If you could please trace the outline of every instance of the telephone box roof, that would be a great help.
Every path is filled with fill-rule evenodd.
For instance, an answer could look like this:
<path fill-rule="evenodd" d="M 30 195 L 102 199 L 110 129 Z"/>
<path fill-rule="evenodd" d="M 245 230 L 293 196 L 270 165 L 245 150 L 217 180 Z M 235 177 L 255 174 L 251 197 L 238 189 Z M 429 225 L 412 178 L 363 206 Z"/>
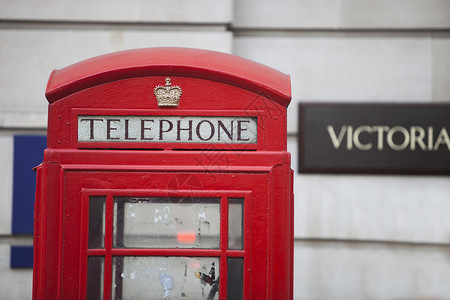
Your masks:
<path fill-rule="evenodd" d="M 116 52 L 91 58 L 74 64 L 58 70 L 54 70 L 49 80 L 46 91 L 46 96 L 49 102 L 52 103 L 64 97 L 81 90 L 105 83 L 128 78 L 159 75 L 194 77 L 213 80 L 233 85 L 261 94 L 285 107 L 289 105 L 291 97 L 290 76 L 267 66 L 233 55 L 214 51 L 186 48 L 169 48 L 146 48 Z"/>

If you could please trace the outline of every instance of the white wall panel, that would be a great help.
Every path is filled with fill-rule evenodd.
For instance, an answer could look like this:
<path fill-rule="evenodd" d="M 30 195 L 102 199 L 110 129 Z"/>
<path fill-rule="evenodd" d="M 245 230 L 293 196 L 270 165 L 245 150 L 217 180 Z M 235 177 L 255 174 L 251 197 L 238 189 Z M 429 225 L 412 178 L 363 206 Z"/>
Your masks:
<path fill-rule="evenodd" d="M 400 245 L 362 244 L 331 242 L 295 242 L 294 259 L 294 299 L 299 300 L 322 299 L 344 300 L 353 299 L 447 299 L 450 294 L 450 286 L 447 281 L 450 276 L 450 269 L 448 248 L 443 247 Z"/>
<path fill-rule="evenodd" d="M 0 214 L 0 235 L 6 235 L 11 234 L 12 218 L 12 195 L 13 173 L 13 136 L 11 135 L 2 134 L 0 137 L 0 164 L 2 172 L 0 174 L 0 201 L 1 205 Z"/>
<path fill-rule="evenodd" d="M 433 48 L 432 75 L 433 80 L 432 81 L 433 86 L 432 91 L 432 99 L 435 101 L 450 101 L 450 34 L 442 35 L 437 35 L 433 38 L 433 42 L 432 47 Z"/>
<path fill-rule="evenodd" d="M 409 176 L 297 174 L 298 152 L 296 141 L 298 101 L 332 101 L 419 102 L 450 101 L 450 1 L 446 0 L 207 0 L 134 0 L 64 1 L 0 0 L 0 91 L 0 127 L 46 127 L 47 103 L 43 94 L 51 71 L 93 56 L 120 50 L 145 47 L 166 46 L 194 47 L 233 53 L 271 66 L 291 75 L 293 98 L 288 111 L 288 149 L 291 153 L 295 188 L 295 299 L 446 299 L 450 293 L 450 269 L 448 245 L 450 241 L 450 178 L 442 176 Z M 0 235 L 4 235 L 0 249 L 0 290 L 4 299 L 31 299 L 32 270 L 13 270 L 9 268 L 9 244 L 21 240 L 9 236 L 11 229 L 12 173 L 13 140 L 11 130 L 5 131 L 0 137 L 0 165 L 4 169 L 0 181 Z M 225 25 L 230 23 L 232 30 L 228 32 Z"/>
<path fill-rule="evenodd" d="M 419 28 L 446 28 L 450 27 L 450 2 L 446 0 L 429 0 L 425 1 L 419 0 L 341 0 L 339 10 L 340 23 L 339 26 L 345 28 L 410 28 L 414 29 Z"/>
<path fill-rule="evenodd" d="M 332 29 L 349 28 L 353 29 L 358 28 L 397 28 L 450 28 L 450 1 L 444 0 L 364 0 L 285 0 L 281 1 L 259 0 L 240 0 L 235 2 L 234 12 L 235 16 L 234 26 L 248 28 L 328 28 Z"/>
<path fill-rule="evenodd" d="M 447 213 L 450 209 L 450 181 L 448 177 L 393 176 L 321 175 L 297 175 L 295 189 L 295 236 L 300 237 L 394 241 L 404 241 L 430 243 L 448 243 L 450 238 L 450 221 Z"/>
<path fill-rule="evenodd" d="M 0 1 L 0 18 L 14 20 L 54 20 L 58 21 L 127 22 L 197 22 L 220 23 L 230 23 L 232 16 L 232 0 L 191 0 L 187 1 L 173 0 L 129 0 L 125 1 L 117 0 L 99 0 L 93 1 L 87 0 L 69 1 L 51 0 L 41 1 L 16 0 L 12 1 Z"/>
<path fill-rule="evenodd" d="M 447 213 L 450 209 L 450 178 L 446 176 L 394 176 L 372 175 L 343 175 L 297 174 L 298 158 L 297 140 L 295 136 L 290 136 L 288 140 L 288 150 L 292 156 L 291 166 L 295 173 L 294 184 L 295 206 L 294 232 L 295 236 L 301 238 L 310 238 L 364 240 L 370 240 L 425 243 L 448 243 L 450 239 L 450 220 Z"/>
<path fill-rule="evenodd" d="M 231 52 L 232 37 L 230 33 L 214 31 L 153 31 L 83 30 L 3 29 L 0 33 L 0 39 L 2 43 L 0 49 L 0 126 L 7 127 L 46 127 L 47 102 L 44 95 L 46 84 L 51 71 L 94 56 L 120 50 L 147 47 L 172 46 L 201 48 L 225 52 Z"/>
<path fill-rule="evenodd" d="M 15 299 L 19 300 L 26 299 L 32 299 L 32 269 L 16 269 L 12 270 L 9 266 L 10 260 L 10 245 L 0 245 L 0 283 L 1 299 Z"/>
<path fill-rule="evenodd" d="M 287 151 L 291 153 L 291 169 L 292 169 L 296 172 L 298 168 L 298 147 L 297 136 L 295 135 L 289 135 L 287 139 Z M 296 179 L 294 176 L 294 180 Z"/>
<path fill-rule="evenodd" d="M 234 21 L 233 25 L 237 28 L 243 27 L 244 28 L 312 28 L 316 27 L 335 28 L 339 22 L 339 16 L 338 12 L 340 2 L 331 0 L 283 0 L 279 1 L 261 0 L 243 0 L 241 1 L 235 1 L 234 12 Z"/>
<path fill-rule="evenodd" d="M 428 102 L 432 100 L 433 80 L 432 72 L 433 68 L 432 38 L 425 36 L 403 37 L 380 34 L 366 35 L 345 34 L 337 35 L 264 36 L 239 36 L 235 38 L 235 54 L 266 64 L 291 75 L 293 100 L 288 110 L 288 132 L 297 132 L 297 125 L 298 101 L 385 101 Z M 442 74 L 438 78 L 442 84 L 434 84 L 434 93 L 449 99 L 448 84 L 444 83 L 448 75 L 447 69 L 436 66 L 436 74 Z M 450 52 L 444 52 L 447 39 L 435 46 L 436 50 L 442 58 L 435 58 L 439 61 L 450 58 Z"/>

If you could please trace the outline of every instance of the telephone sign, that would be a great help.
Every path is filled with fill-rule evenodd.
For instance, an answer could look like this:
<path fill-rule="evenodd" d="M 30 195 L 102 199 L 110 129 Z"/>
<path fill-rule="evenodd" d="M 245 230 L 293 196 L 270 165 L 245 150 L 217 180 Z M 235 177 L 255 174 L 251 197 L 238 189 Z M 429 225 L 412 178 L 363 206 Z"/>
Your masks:
<path fill-rule="evenodd" d="M 78 115 L 78 142 L 106 142 L 110 141 L 123 142 L 148 142 L 155 143 L 159 142 L 178 143 L 250 143 L 256 144 L 257 140 L 257 117 L 227 117 L 205 116 L 91 116 Z"/>

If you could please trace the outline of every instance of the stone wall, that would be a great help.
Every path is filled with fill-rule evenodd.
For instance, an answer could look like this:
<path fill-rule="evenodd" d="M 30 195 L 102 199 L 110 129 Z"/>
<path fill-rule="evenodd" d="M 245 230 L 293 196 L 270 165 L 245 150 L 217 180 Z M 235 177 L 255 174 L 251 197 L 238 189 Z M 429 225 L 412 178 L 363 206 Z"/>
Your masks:
<path fill-rule="evenodd" d="M 142 47 L 171 46 L 202 48 L 235 54 L 273 67 L 291 75 L 293 99 L 288 110 L 288 147 L 293 156 L 293 169 L 297 168 L 297 127 L 298 102 L 450 102 L 450 1 L 444 0 L 238 0 L 200 0 L 60 1 L 56 0 L 38 1 L 0 1 L 0 164 L 3 170 L 0 176 L 0 287 L 3 299 L 31 299 L 31 269 L 16 270 L 9 267 L 10 245 L 32 245 L 32 237 L 12 235 L 11 222 L 13 171 L 13 136 L 45 134 L 46 126 L 47 102 L 44 96 L 45 86 L 51 71 L 90 57 L 115 51 Z M 450 178 L 442 176 L 323 175 L 295 175 L 295 299 L 402 299 L 449 298 L 450 286 L 447 282 L 450 275 Z"/>

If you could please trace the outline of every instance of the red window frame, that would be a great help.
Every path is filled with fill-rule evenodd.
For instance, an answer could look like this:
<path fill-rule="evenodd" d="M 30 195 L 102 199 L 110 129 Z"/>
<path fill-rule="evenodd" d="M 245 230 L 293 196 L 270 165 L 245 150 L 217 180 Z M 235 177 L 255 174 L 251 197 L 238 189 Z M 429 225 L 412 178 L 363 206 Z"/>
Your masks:
<path fill-rule="evenodd" d="M 187 190 L 178 190 L 132 189 L 81 189 L 82 206 L 81 251 L 83 260 L 80 264 L 80 298 L 85 298 L 87 291 L 87 267 L 88 257 L 95 256 L 104 257 L 103 299 L 111 300 L 112 284 L 112 261 L 114 256 L 174 256 L 197 257 L 219 257 L 219 274 L 220 278 L 219 291 L 219 299 L 227 299 L 227 278 L 228 272 L 227 257 L 242 257 L 244 261 L 243 266 L 243 299 L 248 299 L 245 286 L 249 286 L 250 280 L 245 271 L 250 269 L 251 260 L 249 248 L 251 244 L 251 214 L 252 192 L 247 190 L 203 190 L 199 191 Z M 113 248 L 114 198 L 118 196 L 149 197 L 173 197 L 220 198 L 220 249 L 213 249 L 185 248 L 181 249 L 167 248 Z M 89 201 L 91 196 L 106 196 L 105 211 L 105 226 L 104 249 L 88 249 L 89 221 Z M 243 237 L 244 245 L 243 250 L 228 250 L 228 214 L 229 200 L 237 198 L 243 198 Z"/>

